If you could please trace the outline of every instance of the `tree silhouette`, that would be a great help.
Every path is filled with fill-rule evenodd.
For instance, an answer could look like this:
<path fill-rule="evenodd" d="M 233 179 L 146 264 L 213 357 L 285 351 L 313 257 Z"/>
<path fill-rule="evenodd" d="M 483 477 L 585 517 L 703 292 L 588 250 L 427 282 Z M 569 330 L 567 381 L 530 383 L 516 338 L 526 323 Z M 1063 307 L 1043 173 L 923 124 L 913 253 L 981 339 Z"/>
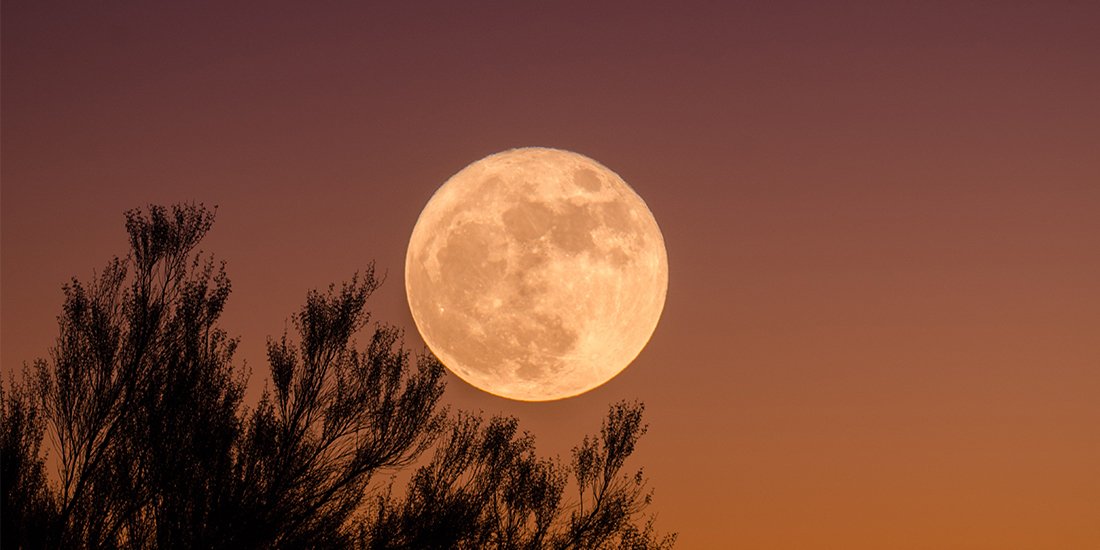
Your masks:
<path fill-rule="evenodd" d="M 308 293 L 304 307 L 292 318 L 296 334 L 268 340 L 271 386 L 252 409 L 242 405 L 248 374 L 233 362 L 237 343 L 217 323 L 232 288 L 223 265 L 195 249 L 214 222 L 214 212 L 198 204 L 126 212 L 131 254 L 112 260 L 92 282 L 66 284 L 57 340 L 48 360 L 39 360 L 0 390 L 0 481 L 3 548 L 668 548 L 675 538 L 656 534 L 652 517 L 641 516 L 650 499 L 641 470 L 629 477 L 621 472 L 643 431 L 641 404 L 614 404 L 598 437 L 585 438 L 568 464 L 536 456 L 532 435 L 519 432 L 517 419 L 454 413 L 438 404 L 444 389 L 443 366 L 428 353 L 414 358 L 403 346 L 401 330 L 375 322 L 362 350 L 353 338 L 371 323 L 365 303 L 382 282 L 371 268 L 341 286 Z M 376 478 L 417 465 L 408 486 L 397 494 Z M 57 468 L 56 480 L 49 481 L 42 446 L 47 433 Z"/>
<path fill-rule="evenodd" d="M 43 436 L 44 424 L 34 400 L 23 384 L 19 384 L 12 380 L 9 385 L 11 391 L 6 394 L 0 386 L 0 547 L 11 548 L 44 546 L 47 542 L 48 528 L 53 522 L 53 503 L 47 487 L 44 462 L 39 456 Z"/>
<path fill-rule="evenodd" d="M 648 518 L 639 526 L 633 522 L 650 501 L 641 469 L 632 476 L 621 475 L 622 466 L 646 428 L 641 423 L 643 406 L 637 403 L 613 404 L 598 437 L 588 437 L 574 451 L 570 467 L 535 456 L 533 435 L 518 432 L 518 420 L 510 417 L 493 417 L 487 424 L 478 416 L 463 414 L 456 419 L 428 465 L 418 468 L 401 502 L 387 495 L 380 498 L 373 519 L 360 542 L 366 548 L 619 548 L 640 549 L 672 547 L 675 536 L 660 536 L 654 531 L 652 518 Z M 564 491 L 571 475 L 578 493 L 577 500 L 566 503 Z"/>

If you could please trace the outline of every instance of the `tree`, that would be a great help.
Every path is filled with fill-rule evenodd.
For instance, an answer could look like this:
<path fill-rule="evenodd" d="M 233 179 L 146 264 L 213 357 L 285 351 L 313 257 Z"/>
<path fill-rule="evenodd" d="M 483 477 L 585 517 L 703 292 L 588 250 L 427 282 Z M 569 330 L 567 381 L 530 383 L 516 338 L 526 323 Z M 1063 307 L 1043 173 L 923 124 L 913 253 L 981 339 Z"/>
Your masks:
<path fill-rule="evenodd" d="M 350 338 L 369 320 L 364 308 L 367 299 L 379 284 L 371 270 L 337 290 L 331 287 L 327 294 L 311 292 L 295 321 L 301 343 L 294 344 L 285 336 L 267 345 L 275 394 L 264 396 L 251 418 L 239 452 L 244 515 L 234 533 L 248 532 L 248 538 L 233 541 L 260 546 L 351 546 L 349 522 L 367 495 L 368 484 L 378 470 L 400 468 L 410 464 L 431 444 L 442 427 L 445 415 L 436 408 L 443 391 L 442 366 L 431 357 L 421 357 L 413 372 L 409 353 L 398 346 L 401 334 L 395 327 L 377 326 L 365 351 L 355 351 Z"/>
<path fill-rule="evenodd" d="M 653 529 L 653 518 L 648 518 L 639 526 L 634 523 L 641 511 L 650 503 L 651 493 L 645 491 L 645 479 L 640 469 L 628 477 L 620 471 L 646 428 L 641 422 L 644 407 L 637 403 L 619 403 L 612 406 L 598 437 L 589 437 L 574 449 L 571 466 L 536 457 L 533 435 L 518 432 L 518 420 L 510 417 L 494 417 L 487 423 L 475 415 L 461 414 L 450 424 L 449 431 L 429 463 L 416 471 L 402 500 L 382 495 L 374 510 L 376 514 L 360 541 L 364 548 L 507 548 L 511 549 L 566 548 L 671 548 L 676 536 L 659 536 Z M 564 493 L 571 475 L 578 499 L 568 502 Z"/>
<path fill-rule="evenodd" d="M 365 303 L 381 283 L 372 268 L 325 292 L 312 291 L 293 320 L 297 335 L 268 340 L 268 356 L 272 386 L 252 409 L 242 406 L 248 375 L 233 362 L 237 343 L 217 323 L 232 288 L 223 266 L 195 249 L 214 223 L 214 212 L 199 205 L 179 205 L 126 213 L 131 254 L 112 260 L 93 282 L 67 284 L 57 340 L 48 360 L 39 360 L 0 395 L 3 547 L 263 548 L 452 548 L 654 548 L 671 546 L 673 538 L 656 536 L 651 519 L 638 519 L 649 498 L 641 472 L 630 478 L 619 473 L 643 431 L 640 404 L 614 405 L 599 437 L 584 440 L 568 465 L 535 456 L 533 436 L 519 433 L 517 420 L 453 413 L 438 404 L 444 389 L 443 366 L 428 353 L 414 358 L 403 346 L 401 330 L 375 323 L 362 350 L 353 339 L 371 322 Z M 414 466 L 429 449 L 433 456 L 417 469 L 402 496 L 372 483 L 380 474 Z M 41 447 L 48 432 L 58 463 L 57 481 L 48 482 Z M 564 497 L 571 476 L 579 499 Z"/>
<path fill-rule="evenodd" d="M 6 394 L 0 385 L 0 494 L 0 520 L 3 524 L 0 530 L 0 544 L 3 548 L 32 547 L 44 544 L 48 526 L 52 523 L 53 503 L 47 487 L 44 462 L 39 455 L 43 437 L 44 425 L 38 408 L 24 386 L 12 380 L 9 384 L 10 391 Z"/>
<path fill-rule="evenodd" d="M 236 345 L 216 323 L 231 289 L 223 267 L 192 251 L 213 224 L 213 213 L 198 206 L 181 206 L 173 208 L 151 207 L 146 215 L 134 210 L 125 215 L 132 253 L 124 259 L 114 259 L 90 285 L 74 280 L 66 286 L 58 338 L 49 361 L 36 361 L 34 384 L 44 418 L 55 441 L 60 465 L 53 530 L 61 547 L 167 546 L 182 539 L 201 540 L 207 535 L 208 517 L 225 503 L 216 487 L 232 486 L 232 451 L 240 429 L 239 415 L 245 380 L 231 362 Z"/>

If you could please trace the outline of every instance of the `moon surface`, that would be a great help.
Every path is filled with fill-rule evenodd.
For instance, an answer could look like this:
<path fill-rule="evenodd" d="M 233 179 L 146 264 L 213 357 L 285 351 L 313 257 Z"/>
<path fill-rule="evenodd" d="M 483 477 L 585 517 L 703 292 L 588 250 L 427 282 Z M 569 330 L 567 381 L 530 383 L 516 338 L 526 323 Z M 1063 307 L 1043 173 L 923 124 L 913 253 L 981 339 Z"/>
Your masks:
<path fill-rule="evenodd" d="M 647 344 L 659 320 L 667 293 L 668 261 L 662 233 L 646 204 L 615 172 L 580 154 L 550 148 L 521 148 L 498 153 L 474 162 L 450 178 L 430 199 L 415 225 L 407 251 L 405 277 L 407 297 L 416 326 L 431 350 L 449 370 L 473 386 L 502 397 L 526 401 L 546 401 L 575 396 L 603 384 L 625 369 Z"/>

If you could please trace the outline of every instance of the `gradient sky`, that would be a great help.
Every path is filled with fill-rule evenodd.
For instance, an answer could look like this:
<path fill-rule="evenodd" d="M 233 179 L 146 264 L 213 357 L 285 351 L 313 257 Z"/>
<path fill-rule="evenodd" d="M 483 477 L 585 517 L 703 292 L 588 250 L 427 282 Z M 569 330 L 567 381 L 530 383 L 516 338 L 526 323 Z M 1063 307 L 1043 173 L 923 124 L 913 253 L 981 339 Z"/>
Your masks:
<path fill-rule="evenodd" d="M 374 259 L 390 278 L 372 300 L 376 318 L 407 328 L 409 345 L 421 347 L 405 302 L 402 278 L 405 247 L 420 210 L 441 183 L 474 159 L 516 146 L 548 146 L 578 151 L 616 170 L 649 204 L 664 232 L 670 260 L 670 287 L 664 316 L 647 349 L 620 377 L 580 398 L 541 404 L 511 402 L 480 392 L 450 375 L 445 401 L 458 407 L 517 415 L 548 454 L 562 454 L 597 426 L 609 403 L 625 398 L 645 401 L 650 428 L 632 462 L 650 475 L 660 529 L 680 531 L 680 548 L 857 549 L 1090 549 L 1100 547 L 1100 115 L 1100 4 L 1093 2 L 549 2 L 338 2 L 230 5 L 224 2 L 4 2 L 2 22 L 2 363 L 5 374 L 48 352 L 67 279 L 88 277 L 126 247 L 122 212 L 145 204 L 197 201 L 218 205 L 218 222 L 203 247 L 226 260 L 235 288 L 222 325 L 242 338 L 239 356 L 252 370 L 253 395 L 264 386 L 264 338 L 281 333 L 308 290 L 344 280 Z"/>

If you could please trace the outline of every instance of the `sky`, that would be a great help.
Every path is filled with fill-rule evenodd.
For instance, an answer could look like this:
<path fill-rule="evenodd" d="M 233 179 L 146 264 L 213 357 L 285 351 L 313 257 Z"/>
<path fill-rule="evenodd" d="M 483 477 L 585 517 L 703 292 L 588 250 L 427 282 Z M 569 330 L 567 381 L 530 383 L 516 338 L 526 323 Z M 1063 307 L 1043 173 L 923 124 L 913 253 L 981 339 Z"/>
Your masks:
<path fill-rule="evenodd" d="M 563 456 L 600 422 L 610 403 L 625 399 L 644 401 L 649 428 L 630 463 L 649 475 L 659 530 L 680 532 L 678 548 L 859 549 L 1080 549 L 1100 547 L 1100 178 L 1100 4 L 1093 2 L 267 2 L 43 2 L 4 2 L 2 22 L 1 358 L 5 376 L 49 352 L 66 280 L 89 278 L 113 256 L 126 253 L 123 211 L 152 203 L 197 202 L 218 206 L 218 221 L 202 248 L 227 261 L 234 289 L 221 325 L 243 339 L 237 356 L 252 372 L 252 396 L 266 383 L 265 340 L 281 334 L 309 290 L 346 280 L 373 261 L 389 278 L 369 303 L 376 319 L 404 327 L 409 348 L 423 349 L 403 295 L 404 251 L 419 212 L 441 183 L 472 161 L 515 146 L 546 146 L 581 152 L 618 172 L 648 204 L 665 237 L 671 275 L 664 314 L 646 350 L 616 379 L 580 397 L 547 403 L 517 403 L 481 392 L 450 375 L 444 400 L 455 407 L 516 416 L 536 437 L 542 454 Z"/>

